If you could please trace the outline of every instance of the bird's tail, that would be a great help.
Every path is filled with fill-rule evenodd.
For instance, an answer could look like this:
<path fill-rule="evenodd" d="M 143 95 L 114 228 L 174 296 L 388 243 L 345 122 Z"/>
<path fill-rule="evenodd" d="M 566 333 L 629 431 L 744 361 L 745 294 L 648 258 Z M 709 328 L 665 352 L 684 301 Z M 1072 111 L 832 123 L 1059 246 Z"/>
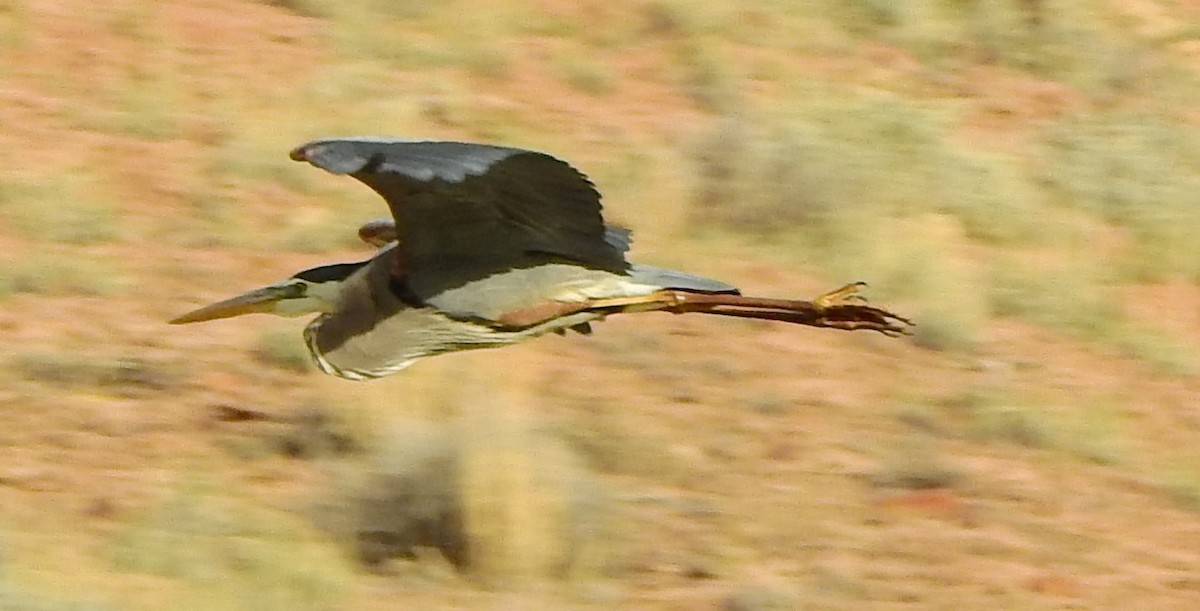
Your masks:
<path fill-rule="evenodd" d="M 631 264 L 626 273 L 634 283 L 660 287 L 664 289 L 683 290 L 711 293 L 732 294 L 739 294 L 738 288 L 723 282 L 679 271 L 639 264 Z M 632 233 L 629 229 L 612 225 L 606 225 L 604 239 L 609 245 L 623 253 L 628 252 L 632 243 Z"/>
<path fill-rule="evenodd" d="M 626 228 L 610 225 L 605 225 L 604 241 L 621 253 L 627 253 L 630 249 L 632 242 L 632 231 Z"/>
<path fill-rule="evenodd" d="M 741 294 L 738 288 L 723 282 L 679 271 L 639 264 L 632 264 L 627 273 L 628 277 L 635 283 L 662 287 L 663 289 L 725 294 Z"/>

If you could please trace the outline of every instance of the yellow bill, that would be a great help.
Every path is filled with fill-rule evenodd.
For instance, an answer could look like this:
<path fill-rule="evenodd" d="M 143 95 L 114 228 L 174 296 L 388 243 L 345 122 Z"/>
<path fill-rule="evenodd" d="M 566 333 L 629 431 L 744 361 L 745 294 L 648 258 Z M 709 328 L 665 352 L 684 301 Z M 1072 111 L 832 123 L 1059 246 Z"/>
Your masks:
<path fill-rule="evenodd" d="M 194 310 L 169 321 L 170 324 L 184 324 L 232 317 L 253 313 L 270 313 L 275 311 L 277 302 L 283 299 L 291 297 L 290 287 L 284 286 L 271 286 L 259 289 Z"/>

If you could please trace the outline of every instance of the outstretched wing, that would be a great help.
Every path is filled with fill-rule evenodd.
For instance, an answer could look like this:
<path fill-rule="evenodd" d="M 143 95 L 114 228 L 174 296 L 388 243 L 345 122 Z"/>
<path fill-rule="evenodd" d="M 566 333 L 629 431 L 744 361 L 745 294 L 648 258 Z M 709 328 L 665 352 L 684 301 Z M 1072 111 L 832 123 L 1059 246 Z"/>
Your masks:
<path fill-rule="evenodd" d="M 620 272 L 627 268 L 621 248 L 606 239 L 599 194 L 587 178 L 565 162 L 547 154 L 513 148 L 457 142 L 421 141 L 361 137 L 317 140 L 293 149 L 291 159 L 309 162 L 334 174 L 349 174 L 378 192 L 387 202 L 395 220 L 405 274 L 420 284 L 442 289 L 513 268 L 530 265 L 535 259 L 549 257 L 603 270 Z"/>

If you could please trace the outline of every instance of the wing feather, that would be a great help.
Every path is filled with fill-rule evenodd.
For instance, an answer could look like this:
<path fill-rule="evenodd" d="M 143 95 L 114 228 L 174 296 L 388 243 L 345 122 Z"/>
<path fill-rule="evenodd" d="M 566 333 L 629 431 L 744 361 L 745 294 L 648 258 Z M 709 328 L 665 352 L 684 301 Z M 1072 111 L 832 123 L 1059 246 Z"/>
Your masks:
<path fill-rule="evenodd" d="M 548 256 L 593 268 L 619 272 L 627 269 L 622 247 L 607 240 L 601 213 L 600 195 L 587 177 L 563 161 L 543 153 L 506 147 L 456 142 L 418 141 L 362 137 L 317 140 L 296 148 L 290 156 L 334 173 L 352 175 L 385 198 L 396 222 L 406 270 L 414 284 L 435 290 L 531 263 L 531 257 Z"/>

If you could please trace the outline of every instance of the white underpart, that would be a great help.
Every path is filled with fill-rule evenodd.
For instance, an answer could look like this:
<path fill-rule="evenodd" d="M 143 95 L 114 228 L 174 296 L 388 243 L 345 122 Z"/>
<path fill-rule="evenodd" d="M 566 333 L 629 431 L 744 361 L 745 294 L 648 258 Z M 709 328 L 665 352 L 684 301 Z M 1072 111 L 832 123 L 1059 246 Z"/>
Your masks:
<path fill-rule="evenodd" d="M 502 331 L 486 326 L 447 320 L 442 330 L 450 329 L 455 339 L 421 352 L 395 355 L 395 361 L 362 368 L 338 367 L 317 350 L 316 333 L 326 319 L 324 314 L 305 327 L 304 336 L 315 364 L 322 372 L 355 381 L 371 380 L 398 372 L 420 360 L 431 356 L 463 350 L 505 346 L 579 324 L 603 318 L 604 314 L 596 312 L 580 312 L 529 327 L 512 331 Z"/>
<path fill-rule="evenodd" d="M 348 358 L 322 354 L 317 347 L 317 334 L 327 319 L 326 315 L 319 316 L 306 327 L 304 336 L 315 365 L 324 373 L 359 381 L 382 377 L 401 371 L 421 359 L 436 354 L 474 348 L 483 348 L 510 344 L 574 325 L 602 318 L 604 314 L 596 312 L 581 312 L 520 330 L 502 331 L 482 324 L 477 326 L 447 318 L 440 324 L 441 315 L 427 322 L 426 331 L 436 337 L 440 329 L 446 339 L 416 353 L 399 351 L 391 355 L 376 354 L 370 359 Z M 549 299 L 572 303 L 614 298 L 643 296 L 662 290 L 663 286 L 634 282 L 623 276 L 599 273 L 557 286 L 556 291 Z M 308 304 L 307 312 L 319 311 L 329 313 L 337 310 L 339 295 L 334 286 L 309 285 L 308 293 L 302 301 Z M 383 326 L 390 323 L 381 321 L 381 325 L 369 333 L 389 333 Z M 355 346 L 343 347 L 339 350 L 357 350 Z M 401 346 L 405 340 L 396 339 Z"/>
<path fill-rule="evenodd" d="M 662 290 L 661 286 L 642 284 L 632 282 L 623 277 L 614 275 L 598 282 L 593 278 L 582 280 L 577 283 L 568 283 L 552 296 L 552 300 L 572 303 L 581 302 L 597 299 L 644 296 Z"/>

